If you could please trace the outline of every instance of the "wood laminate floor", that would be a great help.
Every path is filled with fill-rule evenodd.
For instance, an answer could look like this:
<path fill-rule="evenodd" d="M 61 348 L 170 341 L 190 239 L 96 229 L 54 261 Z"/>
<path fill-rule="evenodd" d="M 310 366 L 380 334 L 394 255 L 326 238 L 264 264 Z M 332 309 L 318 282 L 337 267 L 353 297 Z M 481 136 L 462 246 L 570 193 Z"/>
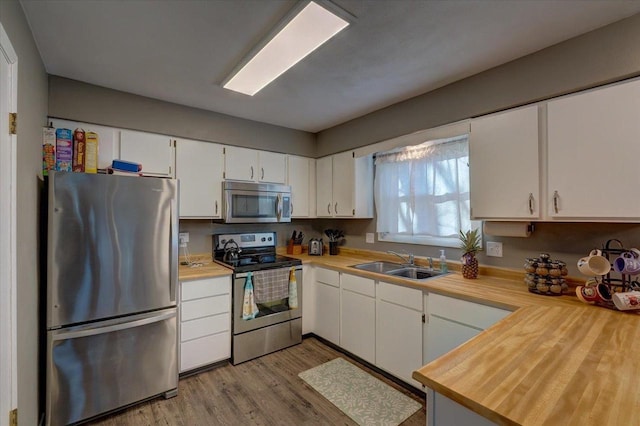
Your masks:
<path fill-rule="evenodd" d="M 177 397 L 166 400 L 159 398 L 130 408 L 126 410 L 92 422 L 91 426 L 156 425 L 176 425 L 193 426 L 228 425 L 356 425 L 353 421 L 298 377 L 299 373 L 338 357 L 343 357 L 403 393 L 422 404 L 422 408 L 402 424 L 408 426 L 426 425 L 424 400 L 345 355 L 324 344 L 315 338 L 306 338 L 301 344 L 236 366 L 226 365 L 180 380 Z"/>

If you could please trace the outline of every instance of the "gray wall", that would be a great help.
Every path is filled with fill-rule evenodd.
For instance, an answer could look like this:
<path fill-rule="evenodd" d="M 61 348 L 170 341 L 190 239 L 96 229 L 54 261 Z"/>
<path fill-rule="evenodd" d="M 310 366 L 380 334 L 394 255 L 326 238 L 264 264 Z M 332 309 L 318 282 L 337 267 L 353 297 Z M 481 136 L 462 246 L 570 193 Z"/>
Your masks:
<path fill-rule="evenodd" d="M 64 119 L 157 133 L 173 136 L 220 143 L 311 157 L 315 157 L 316 145 L 316 138 L 314 134 L 230 116 L 223 114 L 184 106 L 106 88 L 56 76 L 49 76 L 49 116 Z"/>
<path fill-rule="evenodd" d="M 390 106 L 359 118 L 323 131 L 318 134 L 318 157 L 334 153 L 468 118 L 540 100 L 640 74 L 640 13 L 629 18 L 564 42 L 436 90 Z"/>
<path fill-rule="evenodd" d="M 640 75 L 640 13 L 626 19 L 428 93 L 372 113 L 318 133 L 318 152 L 319 156 L 369 144 L 416 131 L 528 103 L 630 77 Z M 578 275 L 575 262 L 592 248 L 602 246 L 609 238 L 618 238 L 628 247 L 640 247 L 640 224 L 604 224 L 540 223 L 531 238 L 504 238 L 485 236 L 485 241 L 503 241 L 504 258 L 496 258 L 479 255 L 482 264 L 521 269 L 525 257 L 533 257 L 542 251 L 569 262 L 571 274 Z M 425 256 L 439 256 L 439 247 L 377 242 L 373 244 L 365 244 L 365 232 L 375 232 L 375 220 L 340 220 L 333 224 L 346 230 L 348 246 L 379 250 L 391 250 L 406 249 Z M 458 259 L 462 253 L 456 249 L 446 249 L 448 259 Z M 315 226 L 322 226 L 320 220 Z"/>
<path fill-rule="evenodd" d="M 0 4 L 0 20 L 18 57 L 18 106 L 17 167 L 17 348 L 19 424 L 24 425 L 37 425 L 37 395 L 38 375 L 37 352 L 38 274 L 37 270 L 38 248 L 37 234 L 38 224 L 38 177 L 41 166 L 41 152 L 42 126 L 46 124 L 47 106 L 47 76 L 21 7 L 17 0 L 2 0 Z"/>

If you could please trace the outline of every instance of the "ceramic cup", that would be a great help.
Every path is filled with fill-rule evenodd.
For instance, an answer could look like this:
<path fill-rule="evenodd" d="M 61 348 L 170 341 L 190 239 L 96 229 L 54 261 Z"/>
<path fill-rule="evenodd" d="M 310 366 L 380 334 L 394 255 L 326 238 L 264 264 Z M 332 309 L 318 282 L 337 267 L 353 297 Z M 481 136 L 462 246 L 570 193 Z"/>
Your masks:
<path fill-rule="evenodd" d="M 601 250 L 592 250 L 589 255 L 580 259 L 577 263 L 578 268 L 581 273 L 588 276 L 597 276 L 606 275 L 611 270 L 611 265 L 608 259 L 603 256 Z"/>
<path fill-rule="evenodd" d="M 614 303 L 617 309 L 622 310 L 635 310 L 640 309 L 640 291 L 633 291 L 629 292 L 615 293 L 612 297 Z"/>
<path fill-rule="evenodd" d="M 640 250 L 636 249 L 630 249 L 632 250 L 623 253 L 617 258 L 615 259 L 613 264 L 614 270 L 620 273 L 630 275 L 636 275 L 640 274 Z"/>
<path fill-rule="evenodd" d="M 576 294 L 579 300 L 585 303 L 607 302 L 611 301 L 612 297 L 611 293 L 607 285 L 601 283 L 594 286 L 580 286 L 576 287 Z"/>

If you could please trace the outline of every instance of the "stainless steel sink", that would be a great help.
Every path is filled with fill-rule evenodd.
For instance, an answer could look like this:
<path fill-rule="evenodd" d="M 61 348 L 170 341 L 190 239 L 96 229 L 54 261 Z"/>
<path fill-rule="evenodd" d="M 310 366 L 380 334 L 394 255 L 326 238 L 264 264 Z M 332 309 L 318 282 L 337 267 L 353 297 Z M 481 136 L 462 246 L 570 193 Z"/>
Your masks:
<path fill-rule="evenodd" d="M 414 280 L 426 280 L 448 274 L 442 272 L 433 270 L 429 268 L 418 267 L 414 266 L 403 266 L 402 264 L 385 261 L 376 261 L 350 266 L 354 268 L 366 271 L 379 273 L 392 276 L 401 277 Z"/>
<path fill-rule="evenodd" d="M 398 269 L 387 271 L 386 274 L 389 275 L 397 276 L 415 280 L 424 280 L 444 275 L 448 273 L 425 268 L 415 267 L 404 267 Z"/>
<path fill-rule="evenodd" d="M 387 273 L 388 271 L 395 270 L 402 268 L 401 264 L 393 262 L 381 261 L 373 261 L 375 262 L 370 262 L 351 266 L 354 268 L 371 272 L 382 273 Z"/>

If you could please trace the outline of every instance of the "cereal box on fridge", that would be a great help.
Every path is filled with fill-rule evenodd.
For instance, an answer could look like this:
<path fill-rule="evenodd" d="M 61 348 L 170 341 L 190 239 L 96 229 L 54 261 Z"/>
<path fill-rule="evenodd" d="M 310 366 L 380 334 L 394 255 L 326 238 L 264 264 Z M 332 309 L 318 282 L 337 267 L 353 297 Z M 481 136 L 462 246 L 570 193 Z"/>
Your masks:
<path fill-rule="evenodd" d="M 86 146 L 85 133 L 84 129 L 76 128 L 73 134 L 73 163 L 72 168 L 74 172 L 84 172 L 85 168 L 85 150 Z"/>
<path fill-rule="evenodd" d="M 72 131 L 69 129 L 60 128 L 56 130 L 56 170 L 61 171 L 72 171 L 73 152 L 72 135 Z"/>
<path fill-rule="evenodd" d="M 86 140 L 85 159 L 85 173 L 97 173 L 98 155 L 98 134 L 94 132 L 88 131 L 85 136 Z"/>
<path fill-rule="evenodd" d="M 49 171 L 56 170 L 56 157 L 55 153 L 56 143 L 56 136 L 55 129 L 51 127 L 44 127 L 43 132 L 42 157 L 43 161 L 42 165 L 43 169 L 43 176 L 48 176 Z"/>

